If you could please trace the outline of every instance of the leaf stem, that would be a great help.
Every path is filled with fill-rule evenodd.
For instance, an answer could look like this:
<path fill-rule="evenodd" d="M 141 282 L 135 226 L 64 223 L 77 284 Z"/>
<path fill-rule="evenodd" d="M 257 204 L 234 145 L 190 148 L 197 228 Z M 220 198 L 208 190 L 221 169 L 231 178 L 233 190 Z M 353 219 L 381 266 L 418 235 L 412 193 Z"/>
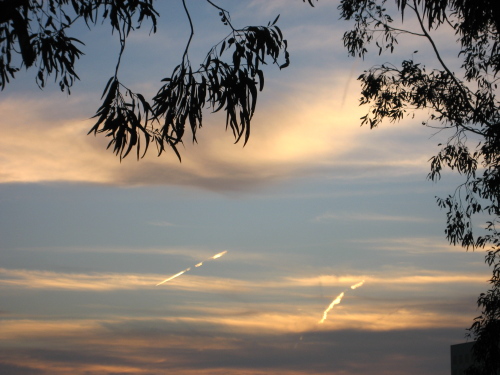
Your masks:
<path fill-rule="evenodd" d="M 194 35 L 194 28 L 192 20 L 188 9 L 186 4 L 185 0 L 182 0 L 183 6 L 189 22 L 190 28 L 190 35 L 187 43 L 185 49 L 182 60 L 184 65 L 184 63 L 186 58 L 188 54 L 188 49 L 189 51 L 190 44 Z"/>

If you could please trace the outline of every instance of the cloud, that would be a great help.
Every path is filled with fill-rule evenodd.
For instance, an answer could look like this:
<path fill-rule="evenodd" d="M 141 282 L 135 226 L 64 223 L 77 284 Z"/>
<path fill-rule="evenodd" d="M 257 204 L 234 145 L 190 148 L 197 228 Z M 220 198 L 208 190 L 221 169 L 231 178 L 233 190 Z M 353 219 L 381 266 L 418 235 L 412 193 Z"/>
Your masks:
<path fill-rule="evenodd" d="M 276 85 L 261 94 L 261 100 L 253 121 L 251 139 L 244 148 L 241 143 L 234 145 L 232 135 L 224 130 L 224 117 L 220 114 L 206 115 L 204 128 L 200 130 L 198 146 L 186 141 L 185 148 L 181 147 L 182 163 L 169 150 L 158 159 L 153 148 L 145 158 L 138 161 L 131 156 L 121 162 L 106 147 L 108 139 L 86 135 L 94 121 L 82 119 L 94 110 L 87 101 L 77 96 L 69 100 L 53 95 L 47 95 L 43 98 L 11 96 L 0 103 L 1 118 L 0 129 L 3 135 L 0 141 L 0 156 L 3 166 L 0 176 L 0 183 L 58 182 L 58 181 L 128 186 L 161 185 L 182 185 L 217 191 L 243 191 L 301 176 L 309 176 L 320 173 L 329 168 L 346 168 L 350 175 L 362 172 L 356 165 L 366 167 L 359 158 L 364 155 L 354 150 L 361 150 L 368 134 L 361 134 L 357 120 L 363 112 L 351 101 L 340 113 L 336 108 L 344 101 L 335 93 L 345 88 L 345 79 L 330 74 L 314 81 L 300 74 L 295 84 Z M 394 149 L 387 155 L 381 143 L 377 158 L 371 162 L 391 168 L 391 164 L 403 165 L 408 171 L 408 162 L 393 158 Z M 414 155 L 410 155 L 406 144 L 407 159 L 417 166 Z M 270 104 L 265 102 L 272 96 L 279 99 Z M 65 108 L 64 114 L 57 113 L 61 106 L 78 108 Z"/>
<path fill-rule="evenodd" d="M 1 157 L 4 167 L 0 176 L 2 182 L 72 181 L 124 185 L 145 185 L 170 184 L 191 185 L 216 190 L 231 190 L 282 179 L 293 172 L 305 168 L 310 162 L 332 151 L 331 135 L 335 115 L 328 114 L 327 103 L 316 103 L 311 106 L 302 102 L 290 103 L 263 113 L 254 122 L 254 134 L 250 143 L 244 149 L 239 145 L 234 145 L 229 134 L 224 132 L 223 126 L 210 130 L 212 134 L 200 136 L 200 146 L 194 147 L 186 143 L 186 150 L 181 150 L 183 157 L 182 165 L 177 161 L 173 153 L 168 152 L 162 157 L 149 156 L 139 162 L 130 158 L 121 162 L 105 148 L 106 140 L 85 135 L 93 122 L 67 118 L 53 121 L 45 116 L 39 117 L 41 111 L 56 111 L 55 107 L 60 106 L 61 98 L 49 97 L 41 101 L 10 99 L 3 101 L 0 106 L 3 117 L 0 127 L 4 135 L 1 142 Z M 315 127 L 315 133 L 304 133 L 304 127 Z M 208 119 L 208 127 L 216 126 L 217 119 Z M 289 106 L 293 106 L 299 113 L 288 111 Z M 27 106 L 31 111 L 24 111 Z"/>
<path fill-rule="evenodd" d="M 284 288 L 310 287 L 319 285 L 328 286 L 348 286 L 364 280 L 370 285 L 384 285 L 384 289 L 397 289 L 409 286 L 423 286 L 443 284 L 484 284 L 487 278 L 484 274 L 463 274 L 458 272 L 417 270 L 386 271 L 374 272 L 370 275 L 316 275 L 308 277 L 286 277 L 278 276 L 273 279 L 260 279 L 244 280 L 214 276 L 202 276 L 190 274 L 183 275 L 169 282 L 168 287 L 173 289 L 206 292 L 234 291 L 252 293 L 258 293 L 258 289 L 267 289 L 269 293 L 274 289 L 279 293 Z M 155 289 L 156 284 L 164 279 L 169 274 L 140 274 L 118 273 L 68 273 L 37 270 L 9 269 L 0 268 L 0 288 L 25 288 L 30 289 L 98 291 L 150 289 Z"/>
<path fill-rule="evenodd" d="M 377 250 L 392 251 L 405 252 L 414 254 L 443 253 L 463 253 L 464 249 L 459 246 L 454 246 L 449 244 L 441 237 L 409 237 L 387 238 L 354 239 L 349 242 L 362 244 L 366 248 Z"/>
<path fill-rule="evenodd" d="M 17 182 L 64 181 L 98 183 L 103 183 L 109 180 L 110 161 L 105 158 L 100 159 L 89 144 L 86 134 L 89 128 L 89 121 L 79 120 L 69 114 L 62 116 L 58 113 L 62 99 L 48 98 L 42 99 L 15 99 L 9 98 L 0 102 L 0 110 L 3 114 L 0 125 L 3 135 L 0 145 L 0 159 L 3 165 L 0 175 L 1 183 Z M 66 106 L 78 106 L 79 100 L 73 98 L 65 103 Z M 49 113 L 55 113 L 54 118 L 50 117 Z"/>
<path fill-rule="evenodd" d="M 317 216 L 312 221 L 318 222 L 322 222 L 335 220 L 350 221 L 379 221 L 412 222 L 429 222 L 430 220 L 426 218 L 418 217 L 405 216 L 395 215 L 386 215 L 370 213 L 353 213 L 351 212 L 335 213 L 328 212 Z"/>
<path fill-rule="evenodd" d="M 457 272 L 439 271 L 413 270 L 409 276 L 407 270 L 403 271 L 381 271 L 377 273 L 373 272 L 373 275 L 343 275 L 339 276 L 333 275 L 319 275 L 308 277 L 297 278 L 291 277 L 287 279 L 292 285 L 303 286 L 312 286 L 316 285 L 331 286 L 347 285 L 358 282 L 364 278 L 366 285 L 370 285 L 383 284 L 385 287 L 396 288 L 415 285 L 424 285 L 453 284 L 455 285 L 459 283 L 468 284 L 475 283 L 480 284 L 484 284 L 487 278 L 484 274 L 478 274 L 464 275 Z"/>
<path fill-rule="evenodd" d="M 0 337 L 3 340 L 28 340 L 33 339 L 37 340 L 48 335 L 59 338 L 68 337 L 70 338 L 79 335 L 92 334 L 99 330 L 99 325 L 96 321 L 88 320 L 77 320 L 77 319 L 52 321 L 23 319 L 17 319 L 13 320 L 4 320 L 0 321 L 0 328 L 1 326 Z"/>
<path fill-rule="evenodd" d="M 381 272 L 368 275 L 316 275 L 308 277 L 277 277 L 273 279 L 260 279 L 256 277 L 250 280 L 191 274 L 183 275 L 161 286 L 154 286 L 167 275 L 102 273 L 82 274 L 73 274 L 42 271 L 14 270 L 0 269 L 0 288 L 27 294 L 30 290 L 38 293 L 87 292 L 79 300 L 82 315 L 90 306 L 101 306 L 94 301 L 96 292 L 113 295 L 118 291 L 129 294 L 128 300 L 132 301 L 139 295 L 150 303 L 141 313 L 144 317 L 160 314 L 160 320 L 216 327 L 218 332 L 230 332 L 255 333 L 259 332 L 296 333 L 318 328 L 318 322 L 325 308 L 338 293 L 365 279 L 364 287 L 347 291 L 341 304 L 336 306 L 323 325 L 327 329 L 395 330 L 399 329 L 466 326 L 471 318 L 461 309 L 448 307 L 465 295 L 474 295 L 474 290 L 484 287 L 486 280 L 485 275 L 462 275 L 458 273 L 422 271 L 413 273 Z M 166 306 L 151 303 L 166 293 L 170 296 Z M 133 313 L 138 306 L 121 305 L 120 311 Z M 113 318 L 112 308 L 106 307 L 101 314 Z M 90 316 L 99 316 L 99 311 L 94 307 L 89 310 Z M 450 285 L 463 287 L 450 292 Z M 321 286 L 322 294 L 318 296 L 318 286 Z M 59 306 L 60 311 L 66 311 L 67 307 Z"/>
<path fill-rule="evenodd" d="M 184 375 L 200 374 L 215 375 L 231 373 L 237 375 L 276 373 L 288 375 L 309 374 L 369 374 L 379 375 L 396 374 L 403 368 L 414 369 L 404 374 L 414 375 L 436 371 L 446 372 L 448 365 L 444 360 L 449 354 L 449 346 L 462 338 L 455 330 L 442 328 L 434 329 L 379 331 L 345 330 L 311 330 L 296 334 L 216 332 L 207 327 L 194 324 L 190 325 L 190 330 L 179 330 L 180 324 L 158 320 L 136 320 L 132 319 L 92 323 L 77 321 L 71 326 L 63 324 L 58 328 L 49 322 L 12 321 L 7 324 L 27 332 L 33 329 L 33 334 L 21 337 L 9 336 L 12 346 L 0 354 L 0 370 L 17 366 L 27 373 L 56 374 L 120 373 L 153 374 L 169 372 Z M 6 329 L 6 323 L 0 323 Z M 45 334 L 39 335 L 43 329 Z"/>
<path fill-rule="evenodd" d="M 32 270 L 18 270 L 0 269 L 0 274 L 2 277 L 0 280 L 0 287 L 7 288 L 45 289 L 52 290 L 108 291 L 112 290 L 146 288 L 151 287 L 157 279 L 150 275 L 135 275 L 114 273 L 102 274 L 104 273 L 82 274 L 60 273 L 56 272 Z"/>
<path fill-rule="evenodd" d="M 18 288 L 29 289 L 86 291 L 103 292 L 117 290 L 140 290 L 155 289 L 156 284 L 161 280 L 165 279 L 165 275 L 155 274 L 135 274 L 113 273 L 91 273 L 87 274 L 77 273 L 67 273 L 33 270 L 20 270 L 4 269 L 0 268 L 0 288 Z M 173 280 L 168 284 L 170 288 L 185 290 L 192 290 L 208 292 L 233 291 L 238 291 L 245 287 L 245 282 L 236 280 L 219 278 L 190 276 L 188 280 Z"/>

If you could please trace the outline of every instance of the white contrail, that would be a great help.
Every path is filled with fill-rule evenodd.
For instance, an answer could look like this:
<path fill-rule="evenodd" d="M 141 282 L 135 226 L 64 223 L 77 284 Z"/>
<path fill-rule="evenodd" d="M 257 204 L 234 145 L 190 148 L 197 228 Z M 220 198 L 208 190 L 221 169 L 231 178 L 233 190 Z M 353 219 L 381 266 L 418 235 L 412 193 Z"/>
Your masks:
<path fill-rule="evenodd" d="M 167 282 L 187 272 L 192 268 L 190 267 L 168 278 L 157 284 L 155 285 L 158 286 Z M 202 262 L 197 263 L 194 267 L 198 267 L 202 266 L 204 262 L 214 259 L 220 258 L 221 257 L 227 253 L 227 251 L 223 251 L 213 256 Z"/>
<path fill-rule="evenodd" d="M 216 259 L 221 257 L 227 253 L 227 251 L 223 251 L 219 253 L 210 258 L 209 257 L 209 261 L 211 259 Z"/>
<path fill-rule="evenodd" d="M 323 315 L 322 319 L 318 322 L 320 324 L 324 322 L 326 320 L 328 312 L 332 309 L 335 305 L 340 303 L 344 295 L 344 292 L 342 292 L 337 298 L 332 301 L 332 302 L 324 312 Z"/>
<path fill-rule="evenodd" d="M 348 289 L 346 289 L 346 290 L 336 297 L 324 312 L 322 319 L 317 323 L 319 324 L 323 323 L 326 319 L 329 311 L 336 305 L 340 303 L 345 293 Z M 351 286 L 350 289 L 355 289 L 363 285 L 365 281 L 366 280 L 364 280 L 360 282 Z"/>
<path fill-rule="evenodd" d="M 191 269 L 192 268 L 188 268 L 168 278 L 157 284 L 155 285 L 158 286 L 171 280 L 183 274 Z"/>
<path fill-rule="evenodd" d="M 363 285 L 365 281 L 366 280 L 362 280 L 362 281 L 356 284 L 351 286 L 350 288 L 353 289 L 355 289 Z"/>

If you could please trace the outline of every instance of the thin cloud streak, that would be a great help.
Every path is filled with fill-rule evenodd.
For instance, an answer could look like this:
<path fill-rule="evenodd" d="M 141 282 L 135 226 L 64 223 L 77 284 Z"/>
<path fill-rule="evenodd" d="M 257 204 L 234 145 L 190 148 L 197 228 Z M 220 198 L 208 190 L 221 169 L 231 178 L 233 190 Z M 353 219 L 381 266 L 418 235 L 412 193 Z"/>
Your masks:
<path fill-rule="evenodd" d="M 483 285 L 487 280 L 487 276 L 480 274 L 465 275 L 458 273 L 439 271 L 429 272 L 419 274 L 415 274 L 410 276 L 396 275 L 387 275 L 387 272 L 374 276 L 365 275 L 363 276 L 369 284 L 385 285 L 400 288 L 409 285 L 420 285 L 422 286 L 444 284 L 455 284 L 462 283 L 470 285 L 473 284 Z M 303 286 L 315 286 L 319 285 L 330 286 L 336 286 L 351 282 L 360 276 L 346 276 L 324 275 L 315 276 L 300 278 L 287 278 L 290 285 Z"/>
<path fill-rule="evenodd" d="M 49 290 L 64 290 L 85 291 L 106 292 L 116 290 L 131 290 L 154 289 L 155 282 L 161 276 L 154 274 L 99 273 L 80 274 L 76 273 L 65 273 L 35 270 L 20 270 L 4 269 L 0 268 L 0 288 L 15 288 Z M 241 281 L 229 279 L 193 276 L 193 278 L 183 284 L 175 284 L 176 288 L 182 290 L 202 290 L 209 291 L 232 290 L 239 290 L 247 284 Z M 176 275 L 183 274 L 185 270 Z M 210 287 L 206 286 L 210 283 Z"/>
<path fill-rule="evenodd" d="M 339 213 L 332 213 L 328 212 L 317 216 L 312 221 L 318 222 L 322 222 L 334 220 L 351 221 L 377 221 L 414 222 L 418 222 L 422 223 L 431 221 L 429 219 L 420 217 L 403 216 L 395 215 L 384 215 L 369 213 L 364 214 L 362 213 L 356 213 L 356 214 L 347 212 Z"/>
<path fill-rule="evenodd" d="M 65 273 L 36 270 L 8 269 L 0 268 L 0 288 L 17 288 L 54 290 L 97 291 L 128 290 L 154 289 L 155 281 L 159 279 L 157 274 L 96 273 L 83 274 L 75 273 Z M 281 277 L 270 280 L 243 280 L 214 276 L 210 277 L 191 275 L 180 283 L 176 282 L 170 287 L 180 290 L 219 291 L 228 290 L 247 292 L 263 288 L 271 290 L 276 289 L 303 287 L 332 286 L 351 284 L 360 279 L 360 275 L 319 275 L 308 277 Z M 387 275 L 387 272 L 383 272 L 379 275 L 361 275 L 368 282 L 372 285 L 377 285 L 392 289 L 398 289 L 414 285 L 418 286 L 456 284 L 470 284 L 484 285 L 487 280 L 487 276 L 483 274 L 464 275 L 459 273 L 440 271 L 423 273 L 419 274 L 414 272 L 413 276 L 399 275 Z M 185 273 L 186 269 L 173 276 Z"/>
<path fill-rule="evenodd" d="M 409 237 L 387 238 L 352 239 L 350 242 L 359 244 L 363 244 L 363 246 L 374 250 L 393 251 L 397 251 L 418 254 L 426 254 L 430 253 L 434 254 L 439 253 L 465 253 L 462 247 L 450 245 L 441 237 L 430 237 Z"/>
<path fill-rule="evenodd" d="M 3 319 L 0 323 L 0 340 L 12 342 L 27 341 L 43 341 L 48 337 L 56 337 L 66 340 L 79 340 L 94 334 L 99 336 L 106 327 L 120 326 L 127 327 L 154 326 L 163 327 L 172 334 L 186 334 L 184 327 L 190 327 L 195 331 L 207 329 L 220 335 L 231 334 L 265 335 L 270 334 L 297 334 L 314 331 L 354 329 L 367 332 L 418 329 L 453 328 L 461 330 L 469 325 L 475 312 L 471 312 L 471 317 L 464 317 L 461 311 L 428 310 L 427 306 L 409 302 L 395 301 L 374 306 L 367 303 L 359 306 L 359 299 L 350 299 L 338 305 L 343 296 L 338 295 L 332 307 L 336 305 L 334 319 L 325 319 L 320 327 L 317 317 L 321 311 L 321 307 L 291 313 L 284 311 L 266 311 L 244 314 L 240 311 L 222 308 L 218 311 L 202 310 L 202 315 L 186 316 L 179 314 L 168 317 L 147 317 L 135 318 L 123 316 L 110 316 L 103 319 L 74 319 L 68 320 L 60 319 L 56 321 L 40 319 Z M 106 335 L 98 340 L 106 344 Z"/>

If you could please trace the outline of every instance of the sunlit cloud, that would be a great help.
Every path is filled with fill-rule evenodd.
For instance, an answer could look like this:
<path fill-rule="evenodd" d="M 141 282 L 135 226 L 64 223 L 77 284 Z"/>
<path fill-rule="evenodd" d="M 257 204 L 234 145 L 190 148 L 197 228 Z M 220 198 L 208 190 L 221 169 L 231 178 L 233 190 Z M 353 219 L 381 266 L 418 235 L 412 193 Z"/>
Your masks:
<path fill-rule="evenodd" d="M 113 273 L 91 273 L 87 274 L 77 273 L 65 273 L 35 270 L 0 269 L 0 289 L 5 288 L 18 288 L 31 289 L 87 291 L 104 292 L 116 290 L 140 290 L 153 289 L 160 275 L 155 274 L 135 274 Z M 208 292 L 225 291 L 238 291 L 249 287 L 246 282 L 237 280 L 214 277 L 207 277 L 193 276 L 181 283 L 173 283 L 171 287 L 181 290 L 204 291 Z M 169 281 L 188 271 L 184 270 L 166 280 Z"/>
<path fill-rule="evenodd" d="M 130 157 L 120 162 L 117 157 L 105 149 L 108 139 L 85 135 L 92 124 L 92 120 L 84 120 L 81 105 L 73 116 L 70 111 L 65 117 L 54 120 L 48 114 L 54 112 L 47 109 L 61 106 L 61 97 L 50 94 L 42 100 L 26 98 L 18 99 L 14 96 L 0 103 L 2 118 L 0 126 L 3 136 L 0 142 L 0 157 L 4 165 L 0 176 L 0 183 L 61 181 L 122 185 L 188 185 L 216 191 L 247 190 L 265 184 L 280 182 L 293 177 L 321 172 L 327 166 L 343 167 L 347 159 L 341 156 L 358 149 L 363 142 L 364 137 L 371 136 L 365 129 L 359 130 L 358 120 L 362 112 L 355 101 L 349 101 L 341 112 L 331 109 L 342 105 L 343 99 L 335 95 L 340 86 L 343 91 L 347 82 L 330 73 L 320 81 L 311 83 L 299 82 L 287 88 L 281 102 L 268 105 L 263 101 L 254 117 L 252 135 L 248 145 L 233 144 L 232 136 L 223 129 L 224 118 L 218 115 L 206 117 L 207 125 L 199 135 L 199 145 L 193 145 L 187 142 L 182 152 L 183 160 L 180 164 L 174 154 L 168 152 L 159 159 L 153 152 L 140 161 Z M 358 161 L 349 157 L 349 166 L 355 166 Z M 380 162 L 385 165 L 389 159 L 382 155 Z M 278 95 L 275 90 L 268 95 Z M 30 112 L 22 109 L 30 106 Z M 67 106 L 76 105 L 71 101 Z M 159 221 L 150 225 L 160 225 Z M 88 112 L 95 110 L 89 107 Z M 357 170 L 349 167 L 352 172 Z"/>
<path fill-rule="evenodd" d="M 91 334 L 101 330 L 99 321 L 88 319 L 83 320 L 75 319 L 66 320 L 62 319 L 55 321 L 50 320 L 18 319 L 12 320 L 0 320 L 0 340 L 37 339 L 49 335 L 53 337 L 73 337 L 76 335 L 83 336 Z"/>
<path fill-rule="evenodd" d="M 489 275 L 481 274 L 465 274 L 458 272 L 433 271 L 383 272 L 378 274 L 364 275 L 316 275 L 309 277 L 278 277 L 274 279 L 260 279 L 247 280 L 213 276 L 201 276 L 189 274 L 179 282 L 177 277 L 188 271 L 185 269 L 166 279 L 170 281 L 169 288 L 188 291 L 231 291 L 243 293 L 258 293 L 260 289 L 265 289 L 270 293 L 282 293 L 284 289 L 290 288 L 295 294 L 304 295 L 297 287 L 308 288 L 320 285 L 336 287 L 354 284 L 362 277 L 371 285 L 383 286 L 385 290 L 402 290 L 406 288 L 425 288 L 431 285 L 437 286 L 451 284 L 456 285 L 461 283 L 465 285 L 485 285 Z M 25 288 L 30 289 L 98 291 L 127 290 L 154 289 L 160 274 L 96 273 L 68 273 L 34 270 L 12 269 L 0 268 L 0 288 Z"/>
<path fill-rule="evenodd" d="M 422 286 L 434 284 L 434 285 L 443 284 L 455 284 L 460 283 L 469 284 L 473 283 L 480 284 L 484 284 L 487 278 L 486 274 L 471 274 L 465 275 L 459 272 L 433 271 L 420 271 L 420 274 L 403 275 L 399 272 L 395 273 L 386 272 L 371 276 L 367 275 L 362 276 L 370 285 L 375 284 L 382 284 L 395 287 L 402 287 L 412 285 L 418 285 Z M 354 275 L 350 276 L 321 275 L 302 278 L 288 278 L 289 282 L 298 286 L 314 286 L 318 285 L 329 286 L 336 286 L 354 282 L 359 276 Z"/>
<path fill-rule="evenodd" d="M 137 326 L 162 326 L 173 335 L 184 331 L 187 326 L 194 331 L 210 330 L 219 334 L 249 334 L 253 335 L 302 333 L 316 331 L 353 329 L 371 331 L 382 331 L 458 327 L 464 328 L 471 324 L 475 312 L 470 310 L 470 317 L 455 309 L 445 309 L 439 305 L 433 310 L 428 306 L 417 301 L 383 301 L 374 305 L 373 300 L 364 303 L 358 298 L 351 297 L 339 304 L 343 296 L 339 295 L 330 305 L 335 307 L 334 319 L 323 319 L 320 326 L 317 317 L 318 313 L 312 306 L 307 309 L 287 312 L 282 310 L 268 311 L 266 305 L 262 306 L 264 310 L 245 314 L 231 307 L 215 309 L 209 307 L 199 311 L 204 314 L 190 315 L 175 314 L 175 310 L 170 311 L 170 317 L 147 317 L 135 318 L 116 316 L 110 316 L 104 319 L 78 319 L 53 321 L 40 319 L 4 319 L 0 324 L 0 339 L 13 342 L 21 340 L 34 341 L 49 336 L 72 340 L 81 340 L 90 335 L 101 333 L 104 327 L 112 327 L 116 325 L 129 326 L 129 330 Z M 177 344 L 185 345 L 189 335 Z M 105 345 L 105 335 L 98 340 Z M 114 340 L 110 338 L 110 343 Z"/>
<path fill-rule="evenodd" d="M 363 285 L 358 275 L 336 277 L 327 275 L 300 279 L 255 280 L 247 281 L 214 277 L 187 276 L 181 279 L 171 280 L 167 290 L 178 290 L 195 293 L 188 298 L 193 301 L 207 293 L 224 293 L 226 301 L 219 299 L 213 303 L 178 305 L 173 300 L 168 304 L 174 304 L 168 310 L 168 317 L 158 317 L 150 318 L 146 315 L 139 320 L 155 319 L 173 324 L 208 325 L 220 332 L 238 332 L 250 334 L 265 333 L 298 333 L 317 329 L 318 315 L 325 308 L 321 298 L 311 299 L 311 292 L 302 292 L 297 288 L 308 288 L 322 285 L 322 288 L 343 286 L 344 290 L 337 296 L 323 313 L 321 328 L 331 330 L 356 329 L 382 331 L 386 330 L 436 328 L 441 327 L 466 327 L 474 314 L 472 304 L 470 317 L 453 305 L 456 294 L 433 300 L 429 292 L 421 293 L 413 286 L 422 286 L 427 291 L 444 286 L 477 283 L 485 284 L 485 277 L 471 278 L 439 274 L 431 276 L 425 275 L 406 277 L 365 277 L 366 283 L 370 283 L 370 289 L 360 293 L 347 293 Z M 151 286 L 158 275 L 141 275 L 103 274 L 81 275 L 19 270 L 0 270 L 0 288 L 16 288 L 46 290 L 63 290 L 109 292 L 116 290 L 158 290 Z M 29 334 L 30 326 L 0 330 L 5 334 L 14 334 L 17 329 L 24 335 Z M 335 306 L 334 319 L 327 319 L 328 315 Z M 262 296 L 262 290 L 266 290 L 266 295 Z M 119 317 L 118 322 L 127 318 Z M 442 294 L 437 291 L 436 298 Z"/>
<path fill-rule="evenodd" d="M 388 309 L 385 311 L 378 309 L 372 312 L 368 311 L 369 306 L 359 306 L 347 307 L 341 304 L 335 310 L 335 314 L 334 319 L 326 320 L 322 325 L 328 329 L 353 329 L 383 331 L 394 330 L 455 327 L 464 329 L 470 325 L 474 316 L 474 312 L 470 311 L 470 316 L 465 316 L 459 313 L 444 313 L 438 310 L 427 310 L 416 305 L 406 305 L 395 307 L 392 311 Z"/>
<path fill-rule="evenodd" d="M 350 128 L 341 123 L 344 119 L 330 112 L 329 100 L 321 102 L 287 99 L 289 103 L 279 108 L 262 108 L 254 120 L 252 139 L 244 149 L 240 144 L 234 145 L 230 134 L 224 131 L 224 126 L 216 126 L 219 120 L 222 124 L 225 119 L 207 116 L 206 122 L 210 124 L 199 136 L 199 145 L 194 146 L 186 142 L 181 165 L 173 153 L 167 153 L 159 158 L 152 154 L 138 162 L 132 157 L 120 162 L 106 147 L 107 139 L 85 135 L 92 124 L 92 120 L 83 120 L 75 116 L 53 121 L 49 118 L 39 116 L 39 111 L 51 112 L 46 109 L 61 105 L 61 97 L 49 96 L 42 103 L 30 104 L 30 99 L 17 100 L 12 97 L 0 103 L 2 118 L 0 125 L 3 135 L 0 146 L 3 165 L 0 182 L 76 181 L 107 184 L 130 185 L 165 184 L 198 186 L 214 190 L 224 189 L 229 190 L 247 188 L 263 182 L 281 180 L 332 153 L 338 154 L 352 143 L 339 138 L 342 133 L 346 137 L 357 131 L 356 127 Z M 19 116 L 27 106 L 31 106 L 30 115 Z M 314 133 L 304 133 L 304 127 L 315 127 Z M 294 107 L 297 112 L 291 113 L 289 107 Z M 37 159 L 31 158 L 36 153 Z"/>
<path fill-rule="evenodd" d="M 49 289 L 71 290 L 106 291 L 127 289 L 148 288 L 154 281 L 154 276 L 150 275 L 136 274 L 106 273 L 94 273 L 88 274 L 49 272 L 51 271 L 26 270 L 0 269 L 0 288 L 6 288 L 19 287 L 31 289 Z"/>

